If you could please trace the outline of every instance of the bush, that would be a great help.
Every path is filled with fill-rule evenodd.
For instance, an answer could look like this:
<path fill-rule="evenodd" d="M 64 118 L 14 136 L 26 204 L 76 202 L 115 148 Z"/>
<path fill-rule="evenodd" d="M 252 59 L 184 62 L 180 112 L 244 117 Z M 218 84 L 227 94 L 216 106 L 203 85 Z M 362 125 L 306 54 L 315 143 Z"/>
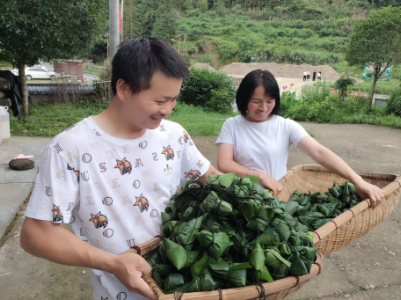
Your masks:
<path fill-rule="evenodd" d="M 192 68 L 190 71 L 190 78 L 184 79 L 181 93 L 178 101 L 191 105 L 198 106 L 218 112 L 227 112 L 232 109 L 232 103 L 234 102 L 235 94 L 235 90 L 232 81 L 224 74 L 211 71 Z"/>
<path fill-rule="evenodd" d="M 401 117 L 401 88 L 397 91 L 393 92 L 388 103 L 387 102 L 386 111 L 387 113 L 391 114 L 391 113 L 396 115 L 397 116 Z"/>
<path fill-rule="evenodd" d="M 335 83 L 335 87 L 338 91 L 340 95 L 341 100 L 344 101 L 345 98 L 349 89 L 355 82 L 355 80 L 346 76 L 341 76 Z"/>
<path fill-rule="evenodd" d="M 227 113 L 233 110 L 233 105 L 235 98 L 235 94 L 234 90 L 229 90 L 225 89 L 223 90 L 212 90 L 212 97 L 208 104 L 208 108 L 213 111 L 215 112 L 222 113 Z"/>

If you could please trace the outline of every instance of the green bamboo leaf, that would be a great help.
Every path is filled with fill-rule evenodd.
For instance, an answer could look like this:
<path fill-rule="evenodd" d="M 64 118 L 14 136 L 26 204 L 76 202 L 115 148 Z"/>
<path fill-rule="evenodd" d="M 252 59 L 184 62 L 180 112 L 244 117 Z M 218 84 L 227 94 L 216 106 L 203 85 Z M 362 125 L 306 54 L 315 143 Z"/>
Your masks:
<path fill-rule="evenodd" d="M 195 263 L 191 266 L 190 271 L 192 278 L 194 278 L 203 273 L 207 268 L 210 262 L 210 257 L 206 256 L 203 256 L 199 261 Z"/>
<path fill-rule="evenodd" d="M 220 175 L 219 175 L 218 179 L 219 185 L 223 187 L 228 188 L 232 185 L 236 177 L 237 176 L 233 173 L 228 173 Z"/>
<path fill-rule="evenodd" d="M 220 216 L 229 216 L 232 212 L 232 205 L 229 203 L 225 201 L 219 199 L 218 195 L 213 191 L 211 191 L 204 201 L 201 203 L 200 208 L 203 213 L 211 213 Z"/>
<path fill-rule="evenodd" d="M 237 264 L 232 264 L 225 262 L 221 262 L 217 263 L 210 263 L 209 267 L 211 268 L 212 274 L 224 281 L 228 282 L 233 285 L 237 287 L 242 287 L 246 285 L 247 268 L 248 269 L 252 267 L 249 263 Z"/>
<path fill-rule="evenodd" d="M 196 259 L 199 253 L 198 251 L 189 251 L 180 245 L 174 242 L 167 238 L 164 238 L 163 240 L 166 251 L 167 256 L 170 262 L 175 266 L 177 270 L 190 266 Z"/>
<path fill-rule="evenodd" d="M 197 234 L 197 239 L 202 247 L 205 248 L 209 256 L 216 260 L 219 259 L 228 248 L 234 244 L 230 240 L 229 236 L 223 232 L 215 233 L 210 232 L 205 230 L 203 230 Z"/>
<path fill-rule="evenodd" d="M 288 261 L 291 263 L 291 267 L 289 269 L 289 273 L 293 275 L 300 276 L 308 274 L 308 271 L 303 260 L 301 258 L 298 251 L 295 251 Z"/>
<path fill-rule="evenodd" d="M 266 228 L 264 232 L 257 237 L 256 240 L 257 242 L 264 246 L 268 246 L 275 247 L 279 245 L 280 241 L 279 234 L 271 228 Z"/>
<path fill-rule="evenodd" d="M 184 280 L 182 275 L 180 274 L 170 274 L 164 281 L 164 289 L 169 290 L 173 290 L 182 287 L 184 284 Z"/>
<path fill-rule="evenodd" d="M 252 251 L 251 252 L 249 259 L 249 263 L 252 265 L 255 270 L 262 270 L 262 268 L 265 262 L 265 257 L 263 249 L 259 243 L 256 243 L 256 244 Z"/>

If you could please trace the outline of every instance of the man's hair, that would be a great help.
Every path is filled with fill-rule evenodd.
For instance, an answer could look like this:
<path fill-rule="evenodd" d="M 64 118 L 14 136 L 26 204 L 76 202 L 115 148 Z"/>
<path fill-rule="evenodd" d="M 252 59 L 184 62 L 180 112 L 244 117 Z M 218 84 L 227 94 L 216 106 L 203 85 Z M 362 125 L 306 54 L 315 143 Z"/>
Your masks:
<path fill-rule="evenodd" d="M 125 41 L 120 44 L 119 48 L 112 61 L 112 76 L 111 85 L 114 96 L 116 93 L 116 84 L 119 79 L 123 79 L 130 89 L 133 94 L 137 94 L 144 90 L 149 89 L 152 77 L 155 72 L 159 72 L 168 77 L 180 79 L 189 77 L 189 71 L 182 57 L 176 52 L 174 48 L 167 43 L 157 38 L 136 38 Z"/>
<path fill-rule="evenodd" d="M 238 110 L 244 118 L 246 117 L 248 104 L 256 88 L 261 85 L 264 87 L 265 93 L 266 95 L 275 100 L 275 106 L 271 114 L 276 115 L 280 114 L 280 90 L 276 81 L 272 73 L 266 70 L 257 69 L 251 72 L 246 75 L 241 82 L 237 91 L 236 98 L 236 102 Z"/>

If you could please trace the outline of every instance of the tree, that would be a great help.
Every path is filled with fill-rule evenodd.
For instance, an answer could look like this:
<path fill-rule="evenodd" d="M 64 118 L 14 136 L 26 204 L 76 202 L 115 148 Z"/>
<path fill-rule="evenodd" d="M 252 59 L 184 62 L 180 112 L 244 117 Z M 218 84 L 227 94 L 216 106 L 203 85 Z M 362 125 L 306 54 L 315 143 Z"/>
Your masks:
<path fill-rule="evenodd" d="M 124 0 L 124 6 L 123 15 L 124 13 L 123 22 L 123 36 L 124 40 L 130 39 L 141 36 L 142 31 L 140 21 L 140 16 L 138 12 L 137 4 L 137 0 Z"/>
<path fill-rule="evenodd" d="M 350 86 L 352 86 L 355 82 L 355 80 L 346 76 L 341 76 L 335 83 L 335 87 L 339 92 L 339 94 L 342 102 L 345 98 L 347 94 L 347 92 Z"/>
<path fill-rule="evenodd" d="M 175 11 L 170 3 L 163 2 L 159 7 L 157 11 L 156 18 L 152 32 L 152 36 L 159 38 L 167 42 L 171 43 L 171 38 L 175 37 L 177 28 Z"/>
<path fill-rule="evenodd" d="M 0 61 L 5 61 L 18 68 L 22 87 L 23 108 L 24 114 L 28 116 L 28 103 L 27 86 L 25 76 L 25 65 L 31 66 L 37 64 L 39 60 L 50 61 L 56 59 L 68 59 L 80 54 L 87 54 L 97 39 L 103 34 L 107 14 L 105 0 L 89 0 L 85 1 L 73 0 L 68 1 L 54 0 L 2 0 L 0 12 Z"/>
<path fill-rule="evenodd" d="M 350 40 L 346 54 L 346 59 L 350 65 L 354 65 L 363 67 L 367 63 L 373 65 L 373 80 L 371 92 L 369 96 L 369 109 L 371 109 L 376 85 L 379 78 L 385 71 L 387 67 L 401 62 L 401 8 L 386 7 L 373 12 L 369 15 L 368 19 L 358 21 L 351 33 L 349 38 Z"/>

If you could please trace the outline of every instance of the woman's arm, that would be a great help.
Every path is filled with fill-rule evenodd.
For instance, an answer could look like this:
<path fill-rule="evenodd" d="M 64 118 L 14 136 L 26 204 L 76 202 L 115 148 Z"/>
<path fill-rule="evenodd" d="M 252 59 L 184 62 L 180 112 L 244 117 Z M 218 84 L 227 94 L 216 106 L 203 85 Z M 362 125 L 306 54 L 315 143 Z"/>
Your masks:
<path fill-rule="evenodd" d="M 377 206 L 384 198 L 384 192 L 380 188 L 365 181 L 343 160 L 337 155 L 327 148 L 323 146 L 310 136 L 306 136 L 298 143 L 298 148 L 312 158 L 314 161 L 323 166 L 330 171 L 350 181 L 354 184 L 359 195 L 363 198 L 369 198 L 373 207 Z"/>
<path fill-rule="evenodd" d="M 274 196 L 283 190 L 283 186 L 278 181 L 264 173 L 260 171 L 252 170 L 248 168 L 241 165 L 234 161 L 234 145 L 225 143 L 220 143 L 218 153 L 218 159 L 217 163 L 218 169 L 224 173 L 228 173 L 232 172 L 240 177 L 244 177 L 250 175 L 258 177 L 260 179 L 260 183 L 271 191 Z"/>

